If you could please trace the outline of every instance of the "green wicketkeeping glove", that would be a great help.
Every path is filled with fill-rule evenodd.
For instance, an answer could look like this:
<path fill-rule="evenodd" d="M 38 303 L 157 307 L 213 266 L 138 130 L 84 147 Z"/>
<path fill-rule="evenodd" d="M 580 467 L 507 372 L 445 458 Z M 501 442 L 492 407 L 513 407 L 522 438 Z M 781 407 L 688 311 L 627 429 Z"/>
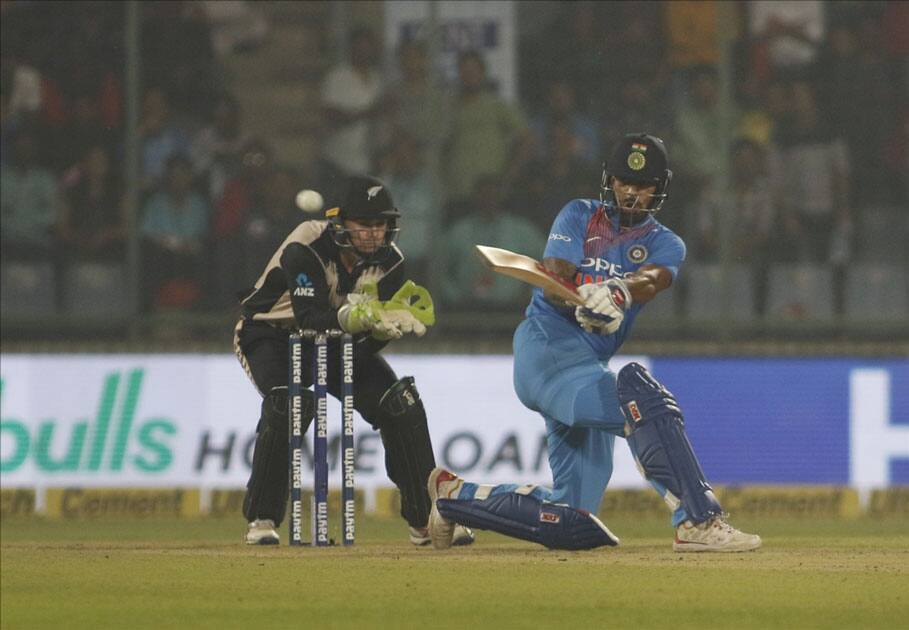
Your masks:
<path fill-rule="evenodd" d="M 409 332 L 421 337 L 426 331 L 426 327 L 435 324 L 434 307 L 429 291 L 407 280 L 389 301 L 379 301 L 376 283 L 363 284 L 358 293 L 348 295 L 348 302 L 338 310 L 338 322 L 345 331 L 355 334 L 360 332 L 369 331 L 374 338 L 384 341 L 400 338 Z"/>
<path fill-rule="evenodd" d="M 426 288 L 416 284 L 408 279 L 389 301 L 382 303 L 387 311 L 407 309 L 423 326 L 431 326 L 435 324 L 434 304 L 430 294 Z"/>
<path fill-rule="evenodd" d="M 376 283 L 364 285 L 361 292 L 348 294 L 347 302 L 338 311 L 338 318 L 339 324 L 344 331 L 353 334 L 374 330 L 381 321 L 380 311 L 383 304 L 378 300 Z"/>

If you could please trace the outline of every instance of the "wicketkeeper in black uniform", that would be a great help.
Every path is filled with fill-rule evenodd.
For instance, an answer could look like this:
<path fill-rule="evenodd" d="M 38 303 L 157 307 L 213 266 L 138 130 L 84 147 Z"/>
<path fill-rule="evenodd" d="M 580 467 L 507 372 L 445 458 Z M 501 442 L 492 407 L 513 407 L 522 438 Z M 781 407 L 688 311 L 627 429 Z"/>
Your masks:
<path fill-rule="evenodd" d="M 354 407 L 380 434 L 384 446 L 387 475 L 401 491 L 401 514 L 410 526 L 410 541 L 418 546 L 431 543 L 426 529 L 431 507 L 425 484 L 435 464 L 425 411 L 412 377 L 399 378 L 379 352 L 390 340 L 411 333 L 421 336 L 434 321 L 432 302 L 427 290 L 405 281 L 403 254 L 394 243 L 400 214 L 389 192 L 380 181 L 369 177 L 352 177 L 342 206 L 326 211 L 327 220 L 307 220 L 296 227 L 275 252 L 253 288 L 242 299 L 242 317 L 235 330 L 234 346 L 241 364 L 263 397 L 252 467 L 242 511 L 248 523 L 246 544 L 278 544 L 277 528 L 284 519 L 289 490 L 288 451 L 288 336 L 295 329 L 324 331 L 339 328 L 354 335 Z M 339 397 L 339 341 L 329 340 L 328 389 L 332 396 Z M 312 392 L 304 390 L 304 432 L 313 419 L 314 404 Z M 304 346 L 304 385 L 312 385 L 312 346 Z M 473 541 L 472 533 L 463 528 L 458 534 L 462 545 Z"/>

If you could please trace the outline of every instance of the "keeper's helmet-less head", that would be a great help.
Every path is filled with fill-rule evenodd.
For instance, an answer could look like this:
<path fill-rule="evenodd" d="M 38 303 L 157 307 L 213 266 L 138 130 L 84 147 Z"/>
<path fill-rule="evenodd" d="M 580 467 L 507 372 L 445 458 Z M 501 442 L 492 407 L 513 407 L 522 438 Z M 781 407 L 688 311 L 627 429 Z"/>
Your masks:
<path fill-rule="evenodd" d="M 600 199 L 605 205 L 614 207 L 626 215 L 632 225 L 638 223 L 661 209 L 668 195 L 667 190 L 672 177 L 672 171 L 668 169 L 667 151 L 663 142 L 660 138 L 645 133 L 636 133 L 625 135 L 616 146 L 609 161 L 603 164 Z M 623 203 L 616 196 L 614 179 L 642 186 L 655 186 L 655 190 L 646 207 L 638 207 L 636 197 L 631 204 Z"/>
<path fill-rule="evenodd" d="M 355 176 L 348 179 L 346 194 L 340 207 L 331 208 L 325 212 L 331 224 L 333 239 L 340 247 L 351 248 L 362 258 L 374 259 L 381 255 L 385 255 L 398 233 L 397 220 L 400 216 L 400 212 L 395 206 L 390 192 L 381 181 L 372 177 L 364 176 Z M 368 253 L 358 251 L 351 241 L 350 229 L 344 223 L 349 219 L 366 223 L 385 222 L 386 229 L 384 243 L 376 252 Z"/>

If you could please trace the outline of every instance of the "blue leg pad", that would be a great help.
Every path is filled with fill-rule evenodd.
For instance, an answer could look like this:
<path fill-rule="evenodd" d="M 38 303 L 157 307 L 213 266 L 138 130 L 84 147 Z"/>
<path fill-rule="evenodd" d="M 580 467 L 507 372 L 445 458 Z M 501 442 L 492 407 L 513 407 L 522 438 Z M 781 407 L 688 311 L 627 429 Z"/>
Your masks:
<path fill-rule="evenodd" d="M 630 447 L 646 477 L 664 486 L 680 503 L 694 523 L 700 523 L 722 513 L 722 509 L 705 477 L 685 432 L 682 413 L 673 395 L 647 372 L 639 363 L 629 363 L 619 373 L 617 383 L 618 396 L 626 419 L 626 434 Z"/>
<path fill-rule="evenodd" d="M 539 544 L 551 549 L 578 550 L 590 549 L 606 545 L 615 546 L 620 540 L 612 534 L 601 521 L 587 511 L 540 500 L 530 495 L 508 492 L 491 496 L 483 500 L 464 500 L 438 499 L 436 503 L 439 513 L 445 518 L 468 527 L 492 531 Z"/>

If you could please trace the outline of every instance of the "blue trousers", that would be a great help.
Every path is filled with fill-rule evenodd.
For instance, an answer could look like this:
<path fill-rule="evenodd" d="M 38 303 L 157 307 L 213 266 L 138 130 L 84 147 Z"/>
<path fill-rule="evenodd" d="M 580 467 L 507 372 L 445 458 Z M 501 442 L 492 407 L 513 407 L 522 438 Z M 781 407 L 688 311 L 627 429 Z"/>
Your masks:
<path fill-rule="evenodd" d="M 597 514 L 613 470 L 613 449 L 616 436 L 624 437 L 624 417 L 621 411 L 616 390 L 616 375 L 607 367 L 608 360 L 597 356 L 576 325 L 559 317 L 528 317 L 517 328 L 514 337 L 514 387 L 523 405 L 542 414 L 546 425 L 549 464 L 553 475 L 553 487 L 551 493 L 542 487 L 534 489 L 533 494 L 539 498 L 578 507 Z M 466 483 L 458 498 L 464 499 L 473 498 L 477 485 Z M 672 520 L 674 527 L 688 518 L 680 507 L 674 512 Z M 495 487 L 482 494 L 491 494 L 514 490 L 517 486 L 509 484 Z M 654 482 L 655 489 L 664 497 L 667 490 Z"/>

